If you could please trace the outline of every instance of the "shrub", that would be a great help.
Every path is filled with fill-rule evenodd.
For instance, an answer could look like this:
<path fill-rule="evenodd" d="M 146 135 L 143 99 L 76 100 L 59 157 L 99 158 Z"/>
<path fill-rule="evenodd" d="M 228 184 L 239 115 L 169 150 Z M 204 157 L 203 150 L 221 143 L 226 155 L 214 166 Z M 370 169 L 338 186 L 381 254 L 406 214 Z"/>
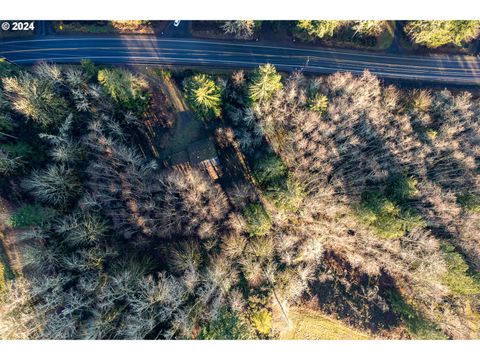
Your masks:
<path fill-rule="evenodd" d="M 271 313 L 266 309 L 263 309 L 256 311 L 252 314 L 251 319 L 252 324 L 255 328 L 261 335 L 265 336 L 269 335 L 270 331 L 271 331 L 272 317 Z"/>
<path fill-rule="evenodd" d="M 280 157 L 279 157 L 273 153 L 271 153 L 262 157 L 255 162 L 253 168 L 253 172 L 256 179 L 262 187 L 270 185 L 282 180 L 282 179 L 286 178 L 288 172 L 287 168 L 283 162 Z"/>
<path fill-rule="evenodd" d="M 52 218 L 54 212 L 52 209 L 43 207 L 38 205 L 25 205 L 20 208 L 8 219 L 7 224 L 13 228 L 17 228 L 31 226 L 40 226 L 46 221 Z"/>
<path fill-rule="evenodd" d="M 270 237 L 263 237 L 256 239 L 251 239 L 248 243 L 246 250 L 246 254 L 254 256 L 258 260 L 262 260 L 266 259 L 271 258 L 274 253 L 274 243 Z"/>
<path fill-rule="evenodd" d="M 9 176 L 13 174 L 21 167 L 22 163 L 20 158 L 14 156 L 10 153 L 5 151 L 0 148 L 0 174 L 5 176 Z"/>
<path fill-rule="evenodd" d="M 250 39 L 254 34 L 257 28 L 259 27 L 260 23 L 259 21 L 247 20 L 237 20 L 235 21 L 225 21 L 221 27 L 225 34 L 232 34 L 238 39 Z"/>
<path fill-rule="evenodd" d="M 447 273 L 444 278 L 443 281 L 453 294 L 459 296 L 475 296 L 480 295 L 480 280 L 478 276 L 470 274 L 468 265 L 462 255 L 455 251 L 454 246 L 450 244 L 444 244 L 442 247 L 443 256 L 447 266 Z"/>
<path fill-rule="evenodd" d="M 94 63 L 89 59 L 82 59 L 80 63 L 82 69 L 86 75 L 87 75 L 88 79 L 92 79 L 97 78 L 98 70 Z"/>
<path fill-rule="evenodd" d="M 413 229 L 426 226 L 421 217 L 415 214 L 410 210 L 402 210 L 400 206 L 383 195 L 377 192 L 367 192 L 362 195 L 361 202 L 357 212 L 362 221 L 373 228 L 378 235 L 385 238 L 398 238 L 402 236 Z"/>
<path fill-rule="evenodd" d="M 57 224 L 56 231 L 64 236 L 65 241 L 72 246 L 83 245 L 91 245 L 99 242 L 108 232 L 108 227 L 105 221 L 101 218 L 93 214 L 87 212 L 79 213 L 81 212 L 76 212 L 71 215 L 67 216 L 59 221 Z"/>
<path fill-rule="evenodd" d="M 470 211 L 474 213 L 480 213 L 480 196 L 470 193 L 464 193 L 458 197 L 458 202 L 465 210 Z"/>
<path fill-rule="evenodd" d="M 411 107 L 419 112 L 427 112 L 430 108 L 432 104 L 433 99 L 430 91 L 428 90 L 420 90 L 416 89 L 412 91 L 411 97 L 411 101 L 410 105 Z"/>
<path fill-rule="evenodd" d="M 0 111 L 0 138 L 2 141 L 4 137 L 5 139 L 10 134 L 5 134 L 12 131 L 14 127 L 14 124 L 11 117 L 7 112 L 3 113 Z M 1 102 L 0 104 L 0 108 L 1 110 Z M 0 101 L 2 100 L 0 96 Z M 0 95 L 1 97 L 1 92 Z"/>
<path fill-rule="evenodd" d="M 3 235 L 0 231 L 0 304 L 1 306 L 2 298 L 2 292 L 7 289 L 7 282 L 12 279 L 14 278 L 14 274 L 12 272 L 10 267 L 9 266 L 9 262 L 4 250 L 3 245 Z M 0 319 L 1 317 L 1 312 L 0 314 Z"/>
<path fill-rule="evenodd" d="M 273 202 L 273 203 L 277 209 L 285 211 L 293 212 L 297 211 L 300 207 L 306 195 L 305 190 L 299 181 L 298 181 L 290 177 L 278 187 L 270 189 L 267 195 Z"/>
<path fill-rule="evenodd" d="M 3 260 L 1 256 L 0 257 L 0 296 L 5 289 L 6 291 L 7 285 L 6 280 L 7 282 L 6 276 L 5 265 L 3 264 Z M 0 255 L 2 255 L 1 253 L 2 249 L 0 249 Z"/>
<path fill-rule="evenodd" d="M 378 36 L 387 29 L 388 21 L 368 20 L 355 21 L 335 20 L 301 20 L 303 21 L 298 21 L 294 30 L 294 35 L 298 38 L 307 41 L 313 41 L 316 39 L 327 39 L 332 38 L 338 34 L 343 28 L 351 29 L 352 34 L 352 38 L 357 34 L 364 37 L 374 37 Z"/>
<path fill-rule="evenodd" d="M 14 75 L 16 71 L 15 65 L 7 61 L 3 58 L 0 58 L 0 78 L 4 78 L 5 77 Z"/>
<path fill-rule="evenodd" d="M 305 192 L 300 183 L 288 175 L 288 170 L 281 158 L 271 152 L 270 154 L 264 156 L 255 162 L 253 170 L 254 175 L 267 196 L 279 210 L 288 211 L 296 211 L 299 207 L 305 196 Z"/>
<path fill-rule="evenodd" d="M 157 69 L 156 72 L 162 79 L 167 80 L 171 79 L 172 77 L 172 71 L 165 69 Z"/>
<path fill-rule="evenodd" d="M 366 36 L 379 36 L 387 27 L 387 21 L 371 20 L 362 20 L 360 21 L 354 21 L 352 28 L 357 33 Z"/>
<path fill-rule="evenodd" d="M 2 144 L 1 147 L 4 150 L 10 153 L 16 157 L 25 158 L 29 158 L 33 155 L 34 155 L 36 151 L 34 150 L 32 146 L 25 142 L 21 141 L 18 142 L 9 144 Z"/>
<path fill-rule="evenodd" d="M 264 207 L 260 204 L 250 204 L 245 207 L 243 211 L 244 216 L 246 221 L 246 229 L 247 233 L 251 236 L 263 236 L 268 234 L 272 225 L 272 222 L 269 216 Z"/>
<path fill-rule="evenodd" d="M 414 197 L 418 192 L 416 187 L 417 183 L 417 179 L 401 174 L 395 174 L 390 176 L 384 194 L 377 192 L 363 192 L 362 198 L 358 213 L 363 221 L 368 225 L 372 226 L 379 235 L 386 238 L 397 238 L 416 228 L 426 227 L 426 225 L 422 218 L 412 209 L 408 208 L 408 201 Z"/>
<path fill-rule="evenodd" d="M 7 286 L 6 284 L 5 271 L 4 266 L 2 262 L 0 262 L 0 294 L 5 290 Z"/>
<path fill-rule="evenodd" d="M 217 319 L 212 321 L 207 325 L 201 329 L 198 338 L 204 340 L 240 340 L 251 339 L 252 337 L 251 333 L 248 327 L 235 312 L 223 310 Z"/>
<path fill-rule="evenodd" d="M 402 204 L 412 198 L 418 193 L 417 187 L 417 181 L 415 178 L 407 176 L 402 174 L 403 175 L 395 175 L 391 177 L 388 183 L 386 191 L 386 196 L 391 200 L 397 203 Z"/>

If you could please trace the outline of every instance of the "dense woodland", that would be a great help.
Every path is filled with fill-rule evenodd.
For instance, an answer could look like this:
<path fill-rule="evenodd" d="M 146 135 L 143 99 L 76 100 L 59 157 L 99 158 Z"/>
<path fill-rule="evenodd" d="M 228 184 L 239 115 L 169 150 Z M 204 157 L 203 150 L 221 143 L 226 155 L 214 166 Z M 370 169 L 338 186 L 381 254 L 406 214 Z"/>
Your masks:
<path fill-rule="evenodd" d="M 322 77 L 307 77 L 299 73 L 281 75 L 268 63 L 252 72 L 239 71 L 218 75 L 187 72 L 176 76 L 189 106 L 214 135 L 219 156 L 233 153 L 239 168 L 234 172 L 225 160 L 225 176 L 216 182 L 196 168 L 183 173 L 167 167 L 140 151 L 139 142 L 146 140 L 144 115 L 151 111 L 151 95 L 146 77 L 123 68 L 103 68 L 84 60 L 80 67 L 39 64 L 28 70 L 0 62 L 0 200 L 16 208 L 0 228 L 4 233 L 18 229 L 21 271 L 11 276 L 1 274 L 0 339 L 264 339 L 277 338 L 280 326 L 288 326 L 291 306 L 314 308 L 379 338 L 452 339 L 480 338 L 480 103 L 471 93 L 446 90 L 411 90 L 388 86 L 366 71 L 361 77 L 342 72 Z"/>
<path fill-rule="evenodd" d="M 373 20 L 302 20 L 294 22 L 289 22 L 289 30 L 295 39 L 306 42 L 325 41 L 355 44 L 370 47 L 378 46 L 379 39 L 387 33 L 392 33 L 386 37 L 393 36 L 393 21 Z M 433 49 L 448 45 L 460 48 L 465 47 L 480 36 L 480 21 L 474 20 L 416 20 L 414 21 L 406 21 L 401 26 L 405 34 L 404 43 L 409 42 L 415 47 L 422 47 Z M 262 23 L 271 23 L 270 28 L 276 31 L 282 22 L 278 22 L 237 20 L 233 21 L 217 22 L 220 29 L 226 34 L 238 39 L 252 39 L 259 36 L 262 30 Z"/>
<path fill-rule="evenodd" d="M 480 20 L 414 20 L 404 21 L 370 20 L 315 20 L 281 21 L 236 20 L 222 21 L 216 21 L 192 21 L 187 26 L 194 36 L 238 40 L 297 41 L 314 44 L 385 50 L 391 46 L 395 36 L 395 44 L 408 52 L 413 51 L 430 52 L 440 48 L 447 51 L 458 52 L 463 50 L 473 54 L 478 53 L 478 41 L 480 34 Z M 96 33 L 100 34 L 111 33 L 136 34 L 163 34 L 167 29 L 176 34 L 171 21 L 155 21 L 127 20 L 125 21 L 56 21 L 52 23 L 54 30 L 58 33 Z M 0 34 L 0 38 L 5 35 Z"/>

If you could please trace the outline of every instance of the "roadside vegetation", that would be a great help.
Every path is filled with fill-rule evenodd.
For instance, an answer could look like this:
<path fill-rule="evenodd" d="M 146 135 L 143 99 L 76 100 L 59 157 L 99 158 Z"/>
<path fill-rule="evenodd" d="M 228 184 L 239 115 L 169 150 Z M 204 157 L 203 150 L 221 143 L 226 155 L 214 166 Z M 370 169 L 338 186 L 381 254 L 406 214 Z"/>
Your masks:
<path fill-rule="evenodd" d="M 381 35 L 391 33 L 392 31 L 390 22 L 386 21 L 368 20 L 357 21 L 335 20 L 305 20 L 297 22 L 293 31 L 294 36 L 302 41 L 312 42 L 316 40 L 332 40 L 356 43 L 360 45 L 372 46 L 385 45 L 378 44 Z"/>
<path fill-rule="evenodd" d="M 476 54 L 478 51 L 476 43 L 480 35 L 480 22 L 476 20 L 422 20 L 400 21 L 374 20 L 310 20 L 288 21 L 260 21 L 239 20 L 235 21 L 192 21 L 192 35 L 198 37 L 239 40 L 262 40 L 288 44 L 295 42 L 302 42 L 313 46 L 318 45 L 330 47 L 340 47 L 411 53 L 415 52 L 424 53 L 436 52 L 449 53 Z"/>
<path fill-rule="evenodd" d="M 345 72 L 322 77 L 307 77 L 298 73 L 283 76 L 269 63 L 253 71 L 216 74 L 158 71 L 181 88 L 189 108 L 201 121 L 202 130 L 214 141 L 223 173 L 217 180 L 198 165 L 173 166 L 144 150 L 146 143 L 156 145 L 148 126 L 161 101 L 152 91 L 153 80 L 136 71 L 84 62 L 79 66 L 39 64 L 28 70 L 0 63 L 0 200 L 13 208 L 1 225 L 20 254 L 21 269 L 15 277 L 2 275 L 7 267 L 0 268 L 0 339 L 256 339 L 295 338 L 335 339 L 392 338 L 479 338 L 480 299 L 479 176 L 480 106 L 470 93 L 441 90 L 408 90 L 386 85 L 367 71 L 358 77 Z M 2 254 L 1 263 L 8 263 L 8 253 Z M 168 151 L 167 141 L 157 152 Z"/>
<path fill-rule="evenodd" d="M 151 34 L 155 32 L 156 22 L 139 20 L 124 20 L 122 21 L 55 21 L 53 25 L 56 32 L 61 33 L 67 33 L 71 32 L 76 33 L 128 33 Z"/>
<path fill-rule="evenodd" d="M 460 48 L 480 35 L 480 21 L 468 20 L 436 20 L 434 21 L 409 21 L 405 29 L 406 32 L 415 44 L 421 45 L 430 48 L 437 48 L 445 45 L 452 44 Z"/>

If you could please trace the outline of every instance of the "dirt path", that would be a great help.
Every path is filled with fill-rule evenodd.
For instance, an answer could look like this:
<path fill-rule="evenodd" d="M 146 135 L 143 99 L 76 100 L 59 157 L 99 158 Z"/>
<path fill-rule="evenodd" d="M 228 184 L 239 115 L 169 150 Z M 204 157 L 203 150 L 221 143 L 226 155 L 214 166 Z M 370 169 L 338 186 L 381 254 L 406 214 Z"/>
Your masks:
<path fill-rule="evenodd" d="M 167 101 L 172 105 L 175 118 L 175 124 L 161 140 L 161 145 L 158 140 L 156 146 L 162 148 L 158 152 L 158 156 L 161 161 L 165 160 L 173 154 L 186 151 L 189 145 L 194 142 L 208 137 L 208 132 L 201 121 L 194 117 L 194 115 L 189 109 L 179 89 L 172 79 L 162 79 L 155 73 L 153 69 L 143 69 L 142 72 L 147 78 L 150 83 L 155 86 L 167 97 Z"/>

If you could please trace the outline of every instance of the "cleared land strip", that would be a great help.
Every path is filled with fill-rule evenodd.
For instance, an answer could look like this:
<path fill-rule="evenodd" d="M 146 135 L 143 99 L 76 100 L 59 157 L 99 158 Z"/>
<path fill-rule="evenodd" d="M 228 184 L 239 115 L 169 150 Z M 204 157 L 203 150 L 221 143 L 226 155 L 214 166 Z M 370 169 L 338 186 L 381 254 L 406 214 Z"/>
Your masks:
<path fill-rule="evenodd" d="M 372 339 L 368 335 L 359 331 L 349 327 L 340 321 L 327 316 L 319 312 L 307 309 L 302 309 L 294 308 L 289 311 L 289 318 L 291 322 L 291 327 L 280 332 L 280 339 L 285 340 L 294 340 L 298 339 L 307 340 L 363 340 Z"/>

